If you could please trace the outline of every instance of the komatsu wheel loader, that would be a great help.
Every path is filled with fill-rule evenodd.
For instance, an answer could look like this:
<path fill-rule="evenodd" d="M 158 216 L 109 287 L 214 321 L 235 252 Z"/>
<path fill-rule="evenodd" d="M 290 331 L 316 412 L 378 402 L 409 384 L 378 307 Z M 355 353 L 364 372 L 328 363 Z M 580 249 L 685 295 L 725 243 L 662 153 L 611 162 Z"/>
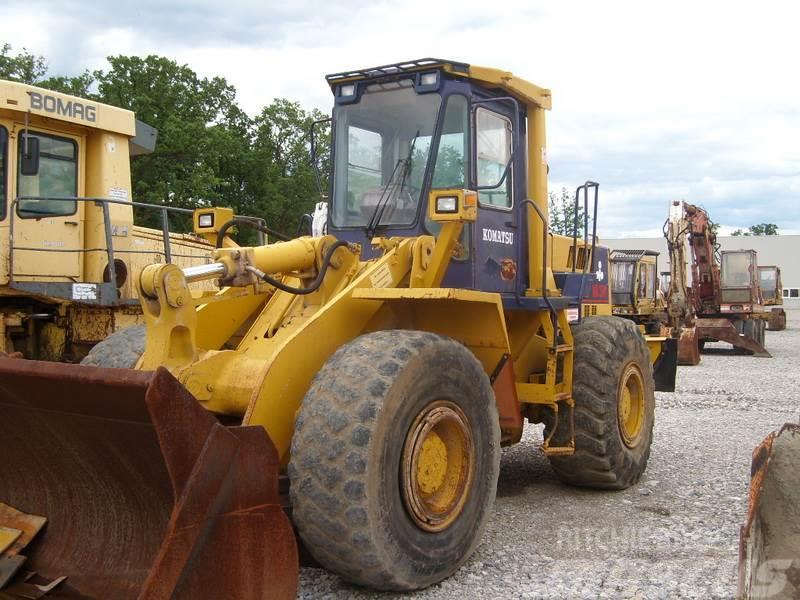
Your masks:
<path fill-rule="evenodd" d="M 202 236 L 170 233 L 169 219 L 183 218 L 192 223 L 192 210 L 132 202 L 130 157 L 153 152 L 157 131 L 136 120 L 130 111 L 20 83 L 0 80 L 0 352 L 21 352 L 26 358 L 78 362 L 93 345 L 116 331 L 144 322 L 137 293 L 139 272 L 152 262 L 172 262 L 181 267 L 208 264 L 213 248 L 212 227 L 198 228 Z M 162 220 L 161 230 L 142 227 L 134 223 L 134 206 L 140 211 L 154 211 Z M 203 222 L 229 220 L 233 213 L 226 209 L 201 209 Z"/>
<path fill-rule="evenodd" d="M 560 273 L 558 287 L 552 265 L 565 263 L 562 240 L 548 233 L 545 113 L 551 106 L 551 92 L 504 71 L 445 60 L 426 59 L 327 76 L 334 96 L 331 187 L 326 235 L 250 247 L 217 248 L 210 264 L 194 267 L 158 263 L 144 269 L 137 282 L 147 329 L 118 332 L 91 350 L 90 366 L 0 359 L 1 502 L 48 521 L 26 549 L 16 550 L 41 577 L 69 576 L 59 589 L 105 598 L 269 598 L 294 596 L 298 577 L 297 548 L 289 517 L 306 549 L 324 567 L 357 584 L 383 590 L 416 590 L 447 578 L 471 557 L 493 509 L 502 447 L 520 441 L 524 422 L 544 423 L 543 451 L 565 483 L 594 488 L 623 489 L 636 483 L 646 468 L 654 430 L 654 364 L 664 351 L 660 343 L 648 344 L 633 322 L 612 316 L 582 317 L 570 324 L 567 311 L 577 298 L 564 294 L 587 277 L 583 269 Z M 203 281 L 219 281 L 218 294 L 196 298 L 191 287 Z M 590 244 L 568 249 L 592 261 Z"/>

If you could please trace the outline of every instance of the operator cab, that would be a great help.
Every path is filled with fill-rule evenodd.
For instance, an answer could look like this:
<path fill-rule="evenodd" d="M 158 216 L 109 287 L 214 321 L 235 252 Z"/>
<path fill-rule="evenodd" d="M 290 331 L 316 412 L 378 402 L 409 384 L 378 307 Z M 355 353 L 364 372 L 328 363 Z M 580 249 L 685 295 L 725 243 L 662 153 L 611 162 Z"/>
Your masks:
<path fill-rule="evenodd" d="M 782 301 L 782 286 L 780 272 L 780 268 L 776 266 L 758 266 L 759 279 L 759 283 L 764 300 L 768 304 Z"/>
<path fill-rule="evenodd" d="M 465 226 L 443 285 L 509 293 L 527 289 L 527 253 L 522 251 L 525 224 L 517 209 L 525 198 L 525 105 L 498 88 L 490 88 L 469 78 L 469 64 L 428 59 L 362 71 L 328 75 L 336 99 L 333 114 L 333 154 L 328 231 L 341 239 L 362 243 L 362 256 L 373 256 L 376 252 L 369 244 L 373 237 L 436 235 L 440 226 L 427 218 L 427 198 L 432 189 L 469 189 L 478 191 L 478 221 Z"/>
<path fill-rule="evenodd" d="M 659 253 L 651 250 L 613 250 L 611 254 L 611 285 L 613 308 L 613 313 L 618 315 L 650 313 L 656 310 L 659 303 L 657 278 L 658 266 L 657 261 Z"/>
<path fill-rule="evenodd" d="M 758 277 L 757 253 L 753 250 L 721 251 L 720 285 L 721 289 L 721 311 L 731 310 L 737 312 L 747 312 L 752 309 L 752 305 L 762 304 L 761 294 Z"/>

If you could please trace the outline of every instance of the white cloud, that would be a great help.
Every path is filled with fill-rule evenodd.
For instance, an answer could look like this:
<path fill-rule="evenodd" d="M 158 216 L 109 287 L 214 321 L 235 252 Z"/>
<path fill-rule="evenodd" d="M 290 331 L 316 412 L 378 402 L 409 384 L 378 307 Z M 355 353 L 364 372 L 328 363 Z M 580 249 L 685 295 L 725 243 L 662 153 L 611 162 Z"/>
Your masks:
<path fill-rule="evenodd" d="M 601 233 L 615 236 L 660 230 L 669 198 L 682 198 L 708 206 L 716 220 L 735 228 L 763 221 L 777 222 L 783 231 L 800 232 L 800 154 L 796 147 L 800 132 L 800 80 L 797 76 L 796 24 L 800 21 L 800 5 L 789 1 L 764 3 L 676 1 L 658 4 L 629 0 L 614 2 L 535 2 L 518 0 L 493 5 L 484 0 L 380 2 L 306 0 L 292 3 L 231 1 L 225 3 L 146 0 L 110 9 L 91 2 L 42 3 L 7 0 L 0 12 L 6 41 L 49 57 L 53 66 L 74 71 L 102 67 L 105 54 L 160 53 L 189 64 L 202 75 L 222 75 L 237 88 L 242 106 L 252 115 L 278 95 L 295 99 L 307 106 L 327 109 L 331 99 L 323 74 L 426 56 L 437 56 L 504 68 L 553 90 L 554 106 L 548 127 L 552 190 L 563 185 L 572 188 L 587 177 L 601 181 Z"/>

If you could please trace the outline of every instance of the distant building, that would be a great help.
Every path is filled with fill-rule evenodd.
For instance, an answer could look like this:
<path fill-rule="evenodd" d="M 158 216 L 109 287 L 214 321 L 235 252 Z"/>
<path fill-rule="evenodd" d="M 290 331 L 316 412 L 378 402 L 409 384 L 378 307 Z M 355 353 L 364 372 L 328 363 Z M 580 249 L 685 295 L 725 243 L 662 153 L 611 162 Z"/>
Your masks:
<path fill-rule="evenodd" d="M 781 270 L 785 307 L 800 307 L 800 235 L 775 235 L 771 236 L 718 236 L 717 241 L 722 250 L 752 249 L 757 251 L 759 265 L 777 265 Z M 658 259 L 658 268 L 660 272 L 669 271 L 666 239 L 662 238 L 628 238 L 600 239 L 602 244 L 612 249 L 631 249 L 654 250 L 660 253 Z"/>

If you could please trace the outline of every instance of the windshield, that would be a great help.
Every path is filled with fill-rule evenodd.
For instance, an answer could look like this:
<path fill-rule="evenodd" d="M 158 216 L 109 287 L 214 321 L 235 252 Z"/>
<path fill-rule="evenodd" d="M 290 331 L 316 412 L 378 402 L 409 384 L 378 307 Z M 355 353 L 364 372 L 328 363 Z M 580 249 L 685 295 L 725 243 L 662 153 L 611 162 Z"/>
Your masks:
<path fill-rule="evenodd" d="M 725 253 L 722 255 L 721 270 L 721 283 L 723 287 L 746 287 L 750 286 L 751 279 L 750 275 L 751 263 L 751 256 L 749 252 L 737 252 L 735 253 Z"/>
<path fill-rule="evenodd" d="M 633 282 L 634 262 L 622 262 L 612 261 L 611 266 L 612 271 L 611 274 L 612 292 L 632 292 L 633 288 Z"/>
<path fill-rule="evenodd" d="M 386 206 L 379 214 L 381 225 L 410 225 L 414 223 L 421 198 L 423 183 L 441 98 L 437 93 L 417 94 L 410 79 L 401 81 L 368 86 L 358 103 L 338 106 L 334 113 L 336 131 L 332 221 L 336 227 L 362 227 L 367 225 L 376 213 L 379 203 Z"/>
<path fill-rule="evenodd" d="M 777 277 L 776 270 L 771 268 L 759 268 L 760 286 L 764 295 L 774 295 L 776 289 Z"/>

